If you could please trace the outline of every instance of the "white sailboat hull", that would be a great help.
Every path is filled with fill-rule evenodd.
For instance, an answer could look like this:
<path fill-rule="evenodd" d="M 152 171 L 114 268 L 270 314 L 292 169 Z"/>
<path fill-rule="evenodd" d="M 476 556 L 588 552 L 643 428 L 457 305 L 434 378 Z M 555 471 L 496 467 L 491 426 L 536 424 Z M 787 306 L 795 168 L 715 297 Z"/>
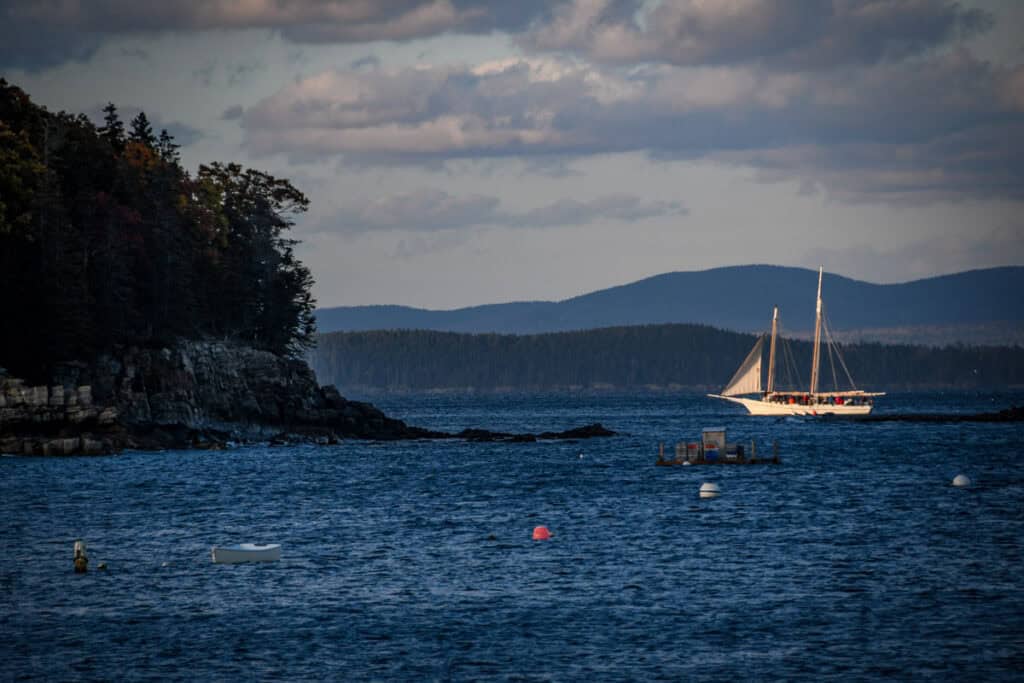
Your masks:
<path fill-rule="evenodd" d="M 765 401 L 755 398 L 746 398 L 709 394 L 710 397 L 723 399 L 744 406 L 750 415 L 767 416 L 784 416 L 788 415 L 811 416 L 840 415 L 848 416 L 865 415 L 869 414 L 874 406 L 867 404 L 859 404 L 855 405 L 843 404 L 839 405 L 825 404 L 804 405 Z"/>

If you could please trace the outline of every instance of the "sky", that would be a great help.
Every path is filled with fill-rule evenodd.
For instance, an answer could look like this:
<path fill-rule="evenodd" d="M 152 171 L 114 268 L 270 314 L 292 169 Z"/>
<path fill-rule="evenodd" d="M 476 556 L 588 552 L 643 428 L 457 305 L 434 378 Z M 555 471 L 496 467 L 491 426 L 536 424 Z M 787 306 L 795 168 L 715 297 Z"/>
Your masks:
<path fill-rule="evenodd" d="M 313 272 L 318 305 L 400 304 L 438 309 L 520 300 L 558 300 L 661 273 L 758 262 L 814 268 L 884 284 L 983 267 L 1024 264 L 1024 2 L 915 0 L 228 0 L 146 3 L 124 0 L 0 0 L 0 74 L 51 110 L 85 112 L 99 121 L 102 106 L 113 101 L 126 121 L 139 111 L 177 137 L 186 169 L 214 161 L 236 161 L 290 179 L 312 202 L 294 228 L 299 255 Z"/>

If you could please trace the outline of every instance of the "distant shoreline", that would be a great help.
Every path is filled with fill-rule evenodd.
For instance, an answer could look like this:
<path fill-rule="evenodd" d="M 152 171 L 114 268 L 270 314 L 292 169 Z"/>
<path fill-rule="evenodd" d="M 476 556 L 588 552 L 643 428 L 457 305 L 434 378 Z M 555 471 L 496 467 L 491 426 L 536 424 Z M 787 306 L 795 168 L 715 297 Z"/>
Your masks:
<path fill-rule="evenodd" d="M 629 326 L 531 335 L 474 334 L 418 330 L 339 332 L 318 335 L 316 346 L 305 356 L 322 384 L 333 384 L 346 392 L 381 393 L 436 391 L 487 392 L 670 391 L 720 392 L 755 342 L 755 336 L 701 325 L 666 324 Z M 1024 387 L 1024 347 L 957 346 L 934 348 L 921 346 L 864 343 L 841 345 L 845 367 L 827 355 L 822 360 L 821 390 L 855 388 L 872 391 L 904 391 L 1001 390 Z M 784 337 L 777 376 L 780 387 L 799 389 L 808 386 L 812 343 Z M 850 386 L 845 370 L 858 384 Z"/>
<path fill-rule="evenodd" d="M 468 387 L 402 388 L 388 388 L 352 385 L 340 389 L 346 395 L 378 397 L 392 395 L 404 396 L 445 395 L 457 396 L 478 395 L 603 395 L 648 393 L 654 395 L 673 394 L 703 396 L 721 388 L 716 386 L 600 386 L 528 387 L 500 387 L 488 388 Z M 878 387 L 888 394 L 918 394 L 962 392 L 1024 393 L 1024 385 L 1002 386 L 977 386 L 965 387 L 949 385 L 923 385 L 919 386 Z"/>

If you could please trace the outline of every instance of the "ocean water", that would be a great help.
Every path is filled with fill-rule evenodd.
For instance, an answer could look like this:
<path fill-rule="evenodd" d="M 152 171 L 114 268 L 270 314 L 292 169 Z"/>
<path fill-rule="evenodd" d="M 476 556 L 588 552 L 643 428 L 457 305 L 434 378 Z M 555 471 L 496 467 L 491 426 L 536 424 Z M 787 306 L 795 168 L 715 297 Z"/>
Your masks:
<path fill-rule="evenodd" d="M 931 678 L 965 680 L 1019 680 L 1024 673 L 1024 426 L 1017 424 L 867 424 L 747 417 L 728 405 L 693 394 L 660 394 L 392 396 L 376 404 L 411 423 L 435 429 L 558 430 L 598 421 L 622 435 L 573 443 L 479 444 L 454 441 L 394 443 L 347 442 L 335 447 L 244 447 L 221 452 L 128 453 L 103 458 L 0 458 L 0 680 L 690 680 Z M 696 439 L 702 426 L 727 426 L 731 440 L 767 449 L 777 439 L 783 463 L 777 466 L 656 468 L 657 443 Z M 979 411 L 1024 404 L 1019 394 L 899 394 L 884 398 L 879 411 Z M 248 541 L 283 543 L 283 559 L 271 564 L 213 565 L 210 546 Z M 72 574 L 72 545 L 78 537 L 89 544 L 90 573 Z M 717 499 L 699 499 L 698 488 L 705 480 L 718 483 L 724 493 Z M 548 542 L 531 541 L 532 528 L 544 524 L 555 534 Z M 976 482 L 969 490 L 949 485 L 959 472 Z"/>

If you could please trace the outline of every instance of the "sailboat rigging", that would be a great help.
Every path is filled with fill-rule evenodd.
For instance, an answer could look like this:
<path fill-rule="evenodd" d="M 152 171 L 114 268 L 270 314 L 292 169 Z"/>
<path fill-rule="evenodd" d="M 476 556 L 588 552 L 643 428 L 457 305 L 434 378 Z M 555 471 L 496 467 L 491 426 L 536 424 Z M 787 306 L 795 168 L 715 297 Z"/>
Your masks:
<path fill-rule="evenodd" d="M 823 268 L 819 268 L 815 323 L 809 391 L 778 391 L 775 384 L 778 325 L 778 307 L 774 307 L 770 337 L 767 382 L 763 392 L 761 378 L 763 348 L 766 334 L 759 336 L 754 346 L 720 394 L 708 395 L 743 405 L 751 415 L 865 415 L 871 413 L 874 397 L 882 396 L 885 392 L 867 392 L 854 388 L 844 391 L 819 391 L 822 333 L 829 338 L 829 358 L 837 357 L 852 386 L 852 379 L 839 351 L 832 341 L 828 326 L 824 323 L 822 293 Z M 833 377 L 835 382 L 835 369 L 833 360 Z"/>

